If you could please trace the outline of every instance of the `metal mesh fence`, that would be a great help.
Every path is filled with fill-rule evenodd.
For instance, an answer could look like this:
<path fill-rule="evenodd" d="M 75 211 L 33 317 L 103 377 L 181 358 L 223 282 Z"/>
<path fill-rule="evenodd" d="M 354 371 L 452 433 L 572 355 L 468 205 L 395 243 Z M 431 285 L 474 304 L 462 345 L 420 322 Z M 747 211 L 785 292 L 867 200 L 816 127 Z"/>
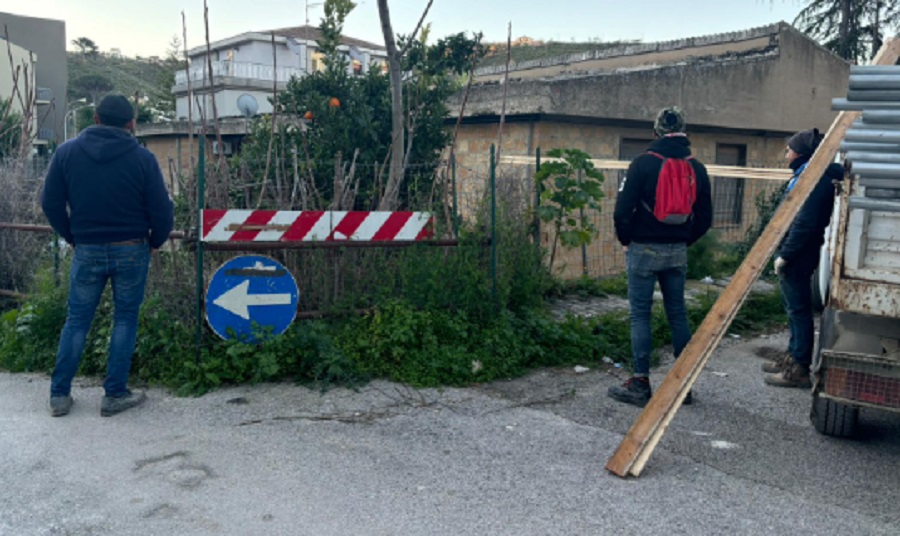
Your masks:
<path fill-rule="evenodd" d="M 242 162 L 241 166 L 217 167 L 218 159 L 209 162 L 206 171 L 206 206 L 212 208 L 303 210 L 375 210 L 375 191 L 383 186 L 384 166 L 353 166 L 343 161 L 317 162 L 317 168 L 334 170 L 334 180 L 315 183 L 304 179 L 303 170 L 295 167 L 295 162 L 269 162 L 269 168 L 282 170 L 265 185 L 246 170 L 265 168 L 265 162 Z M 301 311 L 317 312 L 338 307 L 356 309 L 371 307 L 389 289 L 399 292 L 412 283 L 387 267 L 434 255 L 453 255 L 448 248 L 409 248 L 325 249 L 277 249 L 253 253 L 271 256 L 289 268 L 301 290 Z M 411 178 L 398 196 L 404 209 L 433 212 L 436 238 L 454 238 L 454 213 L 487 239 L 490 234 L 491 184 L 488 154 L 479 163 L 451 166 L 446 163 L 411 165 Z M 166 181 L 176 189 L 176 230 L 187 230 L 186 242 L 174 241 L 153 262 L 148 288 L 190 319 L 196 303 L 196 267 L 192 245 L 196 243 L 197 187 L 194 177 L 179 175 L 168 169 Z M 616 239 L 612 217 L 622 168 L 603 169 L 605 194 L 600 211 L 587 210 L 580 216 L 593 221 L 599 235 L 585 248 L 558 251 L 555 272 L 564 278 L 612 276 L 624 271 L 624 255 Z M 760 207 L 776 199 L 784 180 L 713 176 L 714 229 L 720 242 L 736 244 L 761 224 Z M 40 266 L 65 265 L 67 249 L 54 250 L 51 234 L 6 228 L 0 230 L 0 290 L 26 293 L 34 275 Z M 520 234 L 540 235 L 541 245 L 548 246 L 553 238 L 551 226 L 533 221 L 535 165 L 502 163 L 496 168 L 494 190 L 499 219 L 519 227 Z M 23 163 L 5 162 L 1 181 L 6 194 L 0 200 L 0 222 L 31 225 L 46 225 L 38 200 L 47 162 L 36 160 Z M 206 251 L 203 269 L 205 282 L 221 264 L 241 251 Z M 489 252 L 485 249 L 481 261 L 488 271 Z M 324 201 L 342 197 L 343 202 Z M 355 180 L 368 175 L 370 180 Z"/>
<path fill-rule="evenodd" d="M 747 177 L 722 177 L 711 175 L 713 218 L 712 231 L 719 243 L 737 245 L 747 240 L 767 222 L 767 211 L 774 207 L 787 180 L 781 173 L 775 178 L 756 178 L 749 172 Z M 599 232 L 591 244 L 579 249 L 558 251 L 554 269 L 560 277 L 571 279 L 586 275 L 592 277 L 604 277 L 620 274 L 625 268 L 624 254 L 615 234 L 613 215 L 617 194 L 628 162 L 623 162 L 617 168 L 599 168 L 604 176 L 604 197 L 599 211 L 587 210 L 576 216 L 590 220 Z M 536 167 L 536 157 L 528 156 L 502 160 L 496 171 L 496 187 L 498 198 L 507 199 L 511 198 L 523 204 L 526 210 L 531 210 L 536 202 L 533 177 Z M 466 165 L 459 165 L 456 171 L 459 178 L 460 213 L 465 217 L 479 208 L 489 187 L 489 158 L 474 164 L 470 156 Z M 554 240 L 551 226 L 543 223 L 540 227 L 540 241 L 546 248 Z"/>
<path fill-rule="evenodd" d="M 50 234 L 28 230 L 30 226 L 46 224 L 40 205 L 40 191 L 48 164 L 47 159 L 36 158 L 24 161 L 8 159 L 0 161 L 0 188 L 4 192 L 0 197 L 0 222 L 19 224 L 20 228 L 8 228 L 0 229 L 0 289 L 12 293 L 22 293 L 26 292 L 36 271 L 53 257 L 53 244 Z"/>
<path fill-rule="evenodd" d="M 215 271 L 230 258 L 245 253 L 268 256 L 287 266 L 299 286 L 301 315 L 313 316 L 337 309 L 352 311 L 366 310 L 387 299 L 403 294 L 422 282 L 413 280 L 414 270 L 399 270 L 397 266 L 415 266 L 426 261 L 438 263 L 455 253 L 452 246 L 404 245 L 386 244 L 382 247 L 283 249 L 276 243 L 269 249 L 215 251 L 213 247 L 205 247 L 202 271 L 204 283 L 208 283 Z M 39 267 L 55 269 L 63 281 L 71 249 L 64 245 L 54 249 L 52 237 L 40 207 L 40 193 L 47 166 L 45 162 L 10 163 L 1 176 L 5 194 L 0 205 L 0 288 L 8 297 L 29 292 Z M 295 175 L 269 180 L 266 186 L 233 168 L 218 168 L 214 159 L 205 169 L 206 206 L 212 208 L 290 210 L 371 210 L 376 208 L 372 193 L 352 185 L 349 174 L 382 173 L 374 166 L 344 167 L 335 180 L 315 185 L 319 202 L 302 203 L 297 192 L 302 186 Z M 190 323 L 195 316 L 197 300 L 196 230 L 197 220 L 197 183 L 194 176 L 185 176 L 166 169 L 166 181 L 176 192 L 176 231 L 185 231 L 185 238 L 172 241 L 153 257 L 146 294 L 165 301 L 167 309 L 182 321 Z M 410 164 L 412 181 L 398 195 L 402 209 L 432 212 L 434 219 L 434 236 L 439 239 L 454 239 L 453 203 L 449 194 L 450 174 L 433 164 Z M 486 280 L 490 265 L 490 249 L 479 244 L 475 261 Z M 358 190 L 344 197 L 345 203 L 321 202 L 340 196 L 340 189 L 350 187 Z M 486 213 L 482 212 L 480 231 L 484 240 L 489 236 Z M 319 162 L 318 166 L 333 169 L 341 162 Z M 250 162 L 247 169 L 261 169 L 265 162 Z M 515 211 L 503 208 L 506 217 L 516 217 Z"/>

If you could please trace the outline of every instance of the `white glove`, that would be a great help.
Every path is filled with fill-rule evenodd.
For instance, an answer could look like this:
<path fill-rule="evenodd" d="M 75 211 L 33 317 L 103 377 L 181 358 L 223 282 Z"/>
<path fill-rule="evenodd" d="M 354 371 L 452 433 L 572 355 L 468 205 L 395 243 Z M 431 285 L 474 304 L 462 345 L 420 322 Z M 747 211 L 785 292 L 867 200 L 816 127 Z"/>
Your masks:
<path fill-rule="evenodd" d="M 784 267 L 788 262 L 779 256 L 775 259 L 774 264 L 774 271 L 776 275 L 782 275 Z"/>

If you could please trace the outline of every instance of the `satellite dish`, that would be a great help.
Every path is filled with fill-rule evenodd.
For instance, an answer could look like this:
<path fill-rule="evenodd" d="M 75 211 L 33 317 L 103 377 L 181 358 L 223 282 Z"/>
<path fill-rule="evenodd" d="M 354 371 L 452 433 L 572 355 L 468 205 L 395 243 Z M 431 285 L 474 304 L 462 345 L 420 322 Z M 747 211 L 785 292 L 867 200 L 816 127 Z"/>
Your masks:
<path fill-rule="evenodd" d="M 246 94 L 242 94 L 237 100 L 237 106 L 241 113 L 247 118 L 249 118 L 256 114 L 258 107 L 258 102 L 252 95 Z"/>

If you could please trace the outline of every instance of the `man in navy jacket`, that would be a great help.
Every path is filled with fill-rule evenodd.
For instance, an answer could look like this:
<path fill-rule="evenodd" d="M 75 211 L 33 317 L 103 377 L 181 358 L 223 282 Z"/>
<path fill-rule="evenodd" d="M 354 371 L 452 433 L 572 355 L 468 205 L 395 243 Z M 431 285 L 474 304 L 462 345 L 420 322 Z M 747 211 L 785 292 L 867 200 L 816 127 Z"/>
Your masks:
<path fill-rule="evenodd" d="M 138 313 L 143 300 L 151 250 L 155 250 L 165 243 L 173 227 L 173 203 L 166 189 L 156 158 L 133 138 L 134 110 L 126 98 L 118 94 L 104 98 L 96 110 L 93 126 L 86 129 L 75 139 L 62 144 L 53 156 L 42 194 L 42 208 L 53 229 L 75 249 L 71 269 L 66 323 L 62 331 L 51 383 L 50 409 L 53 416 L 67 415 L 73 404 L 70 386 L 79 366 L 88 331 L 107 281 L 111 282 L 114 302 L 114 322 L 110 343 L 101 415 L 109 416 L 142 403 L 146 395 L 128 389 L 127 384 L 137 332 Z"/>
<path fill-rule="evenodd" d="M 790 332 L 789 348 L 782 358 L 762 364 L 766 383 L 773 386 L 811 388 L 810 371 L 814 341 L 814 333 L 811 280 L 820 258 L 820 249 L 824 241 L 824 233 L 833 212 L 835 189 L 834 182 L 842 180 L 845 170 L 840 164 L 832 163 L 825 171 L 794 219 L 777 251 L 775 269 L 779 277 L 783 304 L 788 316 Z M 795 133 L 788 141 L 785 155 L 794 174 L 787 186 L 787 194 L 805 169 L 823 137 L 816 128 Z"/>

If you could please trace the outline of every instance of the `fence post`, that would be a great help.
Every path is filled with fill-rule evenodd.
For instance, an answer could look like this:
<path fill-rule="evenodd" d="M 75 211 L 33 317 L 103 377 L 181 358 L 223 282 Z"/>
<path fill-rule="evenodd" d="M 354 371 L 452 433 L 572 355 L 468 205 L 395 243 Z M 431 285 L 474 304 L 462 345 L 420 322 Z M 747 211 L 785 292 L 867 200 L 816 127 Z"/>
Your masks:
<path fill-rule="evenodd" d="M 204 262 L 204 255 L 202 238 L 203 232 L 202 212 L 205 206 L 205 146 L 206 136 L 198 137 L 200 143 L 199 147 L 197 193 L 197 233 L 196 256 L 196 347 L 195 359 L 198 366 L 201 358 L 203 312 Z"/>
<path fill-rule="evenodd" d="M 490 150 L 490 191 L 491 213 L 491 257 L 492 301 L 496 310 L 498 310 L 497 295 L 497 253 L 496 230 L 496 192 L 495 177 L 496 173 L 495 146 L 493 143 Z"/>
<path fill-rule="evenodd" d="M 538 209 L 540 206 L 540 184 L 532 177 L 534 181 L 534 238 L 535 243 L 539 248 L 541 243 L 540 226 L 540 218 L 538 213 Z M 541 169 L 541 150 L 539 146 L 536 149 L 536 166 L 535 168 L 537 174 Z"/>
<path fill-rule="evenodd" d="M 586 244 L 583 242 L 581 246 L 582 260 L 583 267 L 582 272 L 583 276 L 586 276 L 588 273 Z M 583 182 L 583 170 L 578 168 L 577 175 L 577 181 L 580 189 Z M 582 229 L 584 228 L 585 212 L 584 207 L 581 207 L 579 211 L 580 213 L 580 225 Z"/>
<path fill-rule="evenodd" d="M 451 176 L 453 196 L 452 200 L 453 204 L 452 211 L 453 209 L 453 225 L 454 235 L 458 240 L 459 236 L 459 225 L 458 202 L 458 197 L 456 177 L 456 158 L 455 153 L 451 153 Z"/>

